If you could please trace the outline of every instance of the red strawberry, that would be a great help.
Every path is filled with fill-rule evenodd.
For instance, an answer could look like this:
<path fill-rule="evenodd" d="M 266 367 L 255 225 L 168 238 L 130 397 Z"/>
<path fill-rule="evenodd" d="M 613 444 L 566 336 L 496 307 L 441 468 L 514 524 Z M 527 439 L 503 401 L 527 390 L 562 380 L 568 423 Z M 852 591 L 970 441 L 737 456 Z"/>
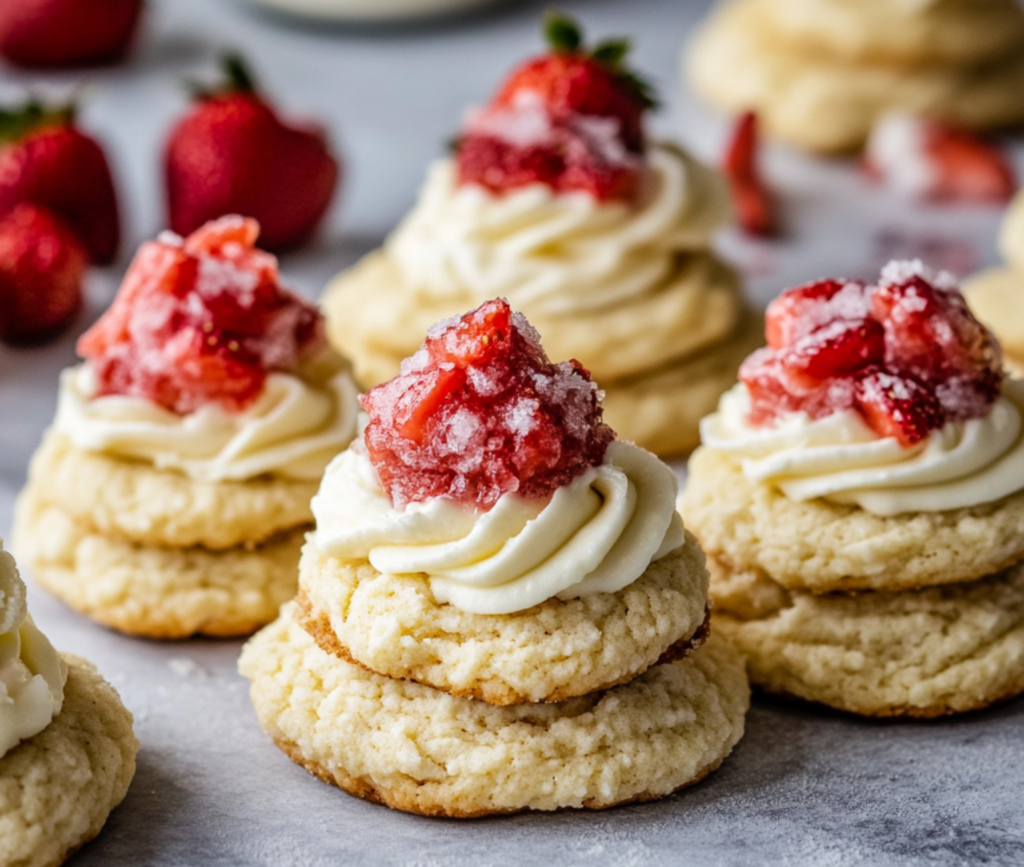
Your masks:
<path fill-rule="evenodd" d="M 31 204 L 22 203 L 0 219 L 0 340 L 14 344 L 37 343 L 59 332 L 73 320 L 82 306 L 82 282 L 87 266 L 86 252 L 74 234 L 54 215 Z"/>
<path fill-rule="evenodd" d="M 57 213 L 79 237 L 95 264 L 108 264 L 115 258 L 120 241 L 120 221 L 117 200 L 109 165 L 100 144 L 75 127 L 73 106 L 49 111 L 37 102 L 32 101 L 16 111 L 0 111 L 0 214 L 5 214 L 21 202 L 31 202 Z"/>
<path fill-rule="evenodd" d="M 874 130 L 866 150 L 864 166 L 869 175 L 886 183 L 897 191 L 914 198 L 953 201 L 978 201 L 1006 203 L 1013 197 L 1017 186 L 1014 170 L 1006 156 L 1000 149 L 968 130 L 950 123 L 894 113 L 883 119 Z"/>
<path fill-rule="evenodd" d="M 209 221 L 232 212 L 251 217 L 262 225 L 262 243 L 266 248 L 278 251 L 299 246 L 312 236 L 326 212 L 339 178 L 339 165 L 330 152 L 322 130 L 311 126 L 290 126 L 282 122 L 272 107 L 258 92 L 240 57 L 230 56 L 223 61 L 229 82 L 216 92 L 198 94 L 198 104 L 172 130 L 166 146 L 165 169 L 170 227 L 185 236 Z"/>
<path fill-rule="evenodd" d="M 637 191 L 641 159 L 645 148 L 644 114 L 656 104 L 648 86 L 622 64 L 630 46 L 623 39 L 604 42 L 591 51 L 584 50 L 581 31 L 573 20 L 551 13 L 546 19 L 545 34 L 552 51 L 526 62 L 511 73 L 488 106 L 472 115 L 458 144 L 459 183 L 476 183 L 498 193 L 535 183 L 544 183 L 559 192 L 584 191 L 599 199 L 628 198 Z"/>
<path fill-rule="evenodd" d="M 756 113 L 748 112 L 740 117 L 726 150 L 723 162 L 723 170 L 730 184 L 737 218 L 741 227 L 750 234 L 760 236 L 772 236 L 776 230 L 775 210 L 771 195 L 763 182 L 758 164 L 759 142 Z"/>
<path fill-rule="evenodd" d="M 857 385 L 857 407 L 875 432 L 882 437 L 895 436 L 903 446 L 913 445 L 926 437 L 931 430 L 941 427 L 945 421 L 943 410 L 933 391 L 910 377 L 898 376 L 882 371 L 871 371 L 859 379 Z"/>
<path fill-rule="evenodd" d="M 8 0 L 0 4 L 0 54 L 13 63 L 28 67 L 61 67 L 108 63 L 121 59 L 125 54 L 137 29 L 143 5 L 141 0 L 37 0 Z"/>

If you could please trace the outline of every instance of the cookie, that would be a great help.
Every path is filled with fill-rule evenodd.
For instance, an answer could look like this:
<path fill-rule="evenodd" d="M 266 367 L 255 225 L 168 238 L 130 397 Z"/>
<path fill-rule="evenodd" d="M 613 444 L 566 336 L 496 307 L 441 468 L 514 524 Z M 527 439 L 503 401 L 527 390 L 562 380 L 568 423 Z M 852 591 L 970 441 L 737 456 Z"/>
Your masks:
<path fill-rule="evenodd" d="M 1004 351 L 1004 362 L 1008 370 L 1019 376 L 1024 375 L 1024 273 L 1006 268 L 995 268 L 975 276 L 964 285 L 964 294 L 974 315 L 995 333 Z"/>
<path fill-rule="evenodd" d="M 712 560 L 713 629 L 730 639 L 748 659 L 751 682 L 769 692 L 785 694 L 868 716 L 933 717 L 983 708 L 1024 691 L 1024 562 L 981 580 L 914 591 L 819 595 L 787 590 L 760 575 L 733 572 Z"/>
<path fill-rule="evenodd" d="M 19 499 L 12 538 L 14 550 L 40 586 L 92 620 L 122 632 L 156 638 L 182 638 L 197 634 L 220 637 L 248 635 L 274 618 L 280 605 L 295 593 L 299 556 L 308 525 L 288 531 L 257 546 L 241 546 L 215 552 L 201 547 L 167 548 L 143 545 L 100 534 L 57 506 L 41 501 L 32 485 Z"/>
<path fill-rule="evenodd" d="M 147 546 L 183 547 L 200 546 L 210 549 L 228 549 L 239 545 L 259 543 L 279 533 L 313 521 L 309 503 L 318 486 L 318 481 L 296 481 L 267 477 L 241 482 L 201 483 L 177 472 L 160 470 L 145 462 L 121 459 L 79 449 L 68 438 L 50 430 L 34 456 L 29 470 L 29 486 L 36 498 L 56 503 L 63 511 L 98 534 L 120 537 Z"/>
<path fill-rule="evenodd" d="M 135 771 L 135 760 L 139 745 L 132 731 L 132 718 L 115 691 L 86 660 L 64 654 L 69 669 L 62 710 L 45 729 L 0 757 L 0 864 L 22 867 L 55 867 L 99 833 L 111 810 L 123 800 Z"/>
<path fill-rule="evenodd" d="M 858 507 L 833 504 L 821 499 L 796 503 L 772 486 L 748 481 L 736 460 L 712 449 L 700 448 L 691 458 L 687 485 L 679 505 L 688 529 L 697 537 L 708 556 L 717 559 L 731 571 L 760 573 L 788 589 L 819 593 L 876 589 L 894 591 L 975 580 L 1003 569 L 1024 558 L 1024 491 L 994 503 L 943 512 L 924 512 L 886 517 L 876 516 Z"/>
<path fill-rule="evenodd" d="M 894 109 L 940 118 L 972 128 L 984 129 L 1012 125 L 1024 120 L 1024 103 L 1017 96 L 1024 87 L 1024 51 L 1017 51 L 990 63 L 972 66 L 929 65 L 921 68 L 850 62 L 825 54 L 805 54 L 773 38 L 771 19 L 757 0 L 736 0 L 721 7 L 698 34 L 684 58 L 685 72 L 696 91 L 709 102 L 729 112 L 756 111 L 768 133 L 805 149 L 823 153 L 843 153 L 862 148 L 878 118 Z"/>
<path fill-rule="evenodd" d="M 722 394 L 735 383 L 739 366 L 750 353 L 763 344 L 763 317 L 748 310 L 741 319 L 735 332 L 722 342 L 700 353 L 638 377 L 614 382 L 605 386 L 604 418 L 620 436 L 662 456 L 684 455 L 696 448 L 700 443 L 699 422 L 704 416 L 714 411 Z"/>
<path fill-rule="evenodd" d="M 912 66 L 931 64 L 971 65 L 1003 57 L 1014 51 L 1024 50 L 1024 12 L 1014 0 L 988 0 L 982 3 L 966 0 L 925 3 L 871 0 L 787 0 L 783 3 L 755 0 L 770 16 L 773 37 L 805 54 L 856 61 Z"/>
<path fill-rule="evenodd" d="M 524 611 L 503 615 L 475 615 L 435 601 L 426 576 L 395 576 L 379 573 L 366 561 L 342 561 L 327 557 L 311 542 L 304 548 L 299 577 L 303 619 L 330 649 L 380 675 L 414 680 L 458 696 L 478 699 L 497 705 L 560 700 L 600 690 L 636 677 L 671 649 L 679 652 L 699 631 L 706 617 L 707 576 L 702 552 L 689 534 L 685 546 L 650 565 L 639 579 L 616 593 L 602 593 L 567 601 L 552 599 Z"/>
<path fill-rule="evenodd" d="M 323 780 L 364 799 L 422 815 L 469 817 L 532 810 L 609 807 L 621 803 L 654 799 L 695 783 L 719 766 L 741 736 L 750 695 L 741 659 L 729 645 L 714 637 L 683 661 L 654 667 L 631 682 L 608 691 L 556 704 L 499 707 L 449 695 L 420 684 L 380 677 L 325 653 L 293 619 L 287 606 L 280 619 L 254 637 L 243 650 L 239 670 L 252 681 L 251 696 L 261 726 L 287 755 Z"/>
<path fill-rule="evenodd" d="M 674 273 L 656 291 L 592 311 L 580 311 L 564 317 L 536 315 L 524 304 L 522 311 L 540 333 L 549 357 L 558 360 L 577 358 L 601 385 L 689 356 L 727 337 L 735 329 L 741 309 L 737 274 L 710 254 L 699 253 L 681 257 Z M 422 296 L 404 282 L 399 268 L 383 250 L 371 253 L 349 271 L 340 275 L 327 289 L 322 302 L 327 318 L 328 333 L 335 346 L 353 360 L 357 379 L 367 388 L 396 376 L 401 361 L 416 352 L 430 326 L 485 301 L 467 292 L 439 300 Z"/>

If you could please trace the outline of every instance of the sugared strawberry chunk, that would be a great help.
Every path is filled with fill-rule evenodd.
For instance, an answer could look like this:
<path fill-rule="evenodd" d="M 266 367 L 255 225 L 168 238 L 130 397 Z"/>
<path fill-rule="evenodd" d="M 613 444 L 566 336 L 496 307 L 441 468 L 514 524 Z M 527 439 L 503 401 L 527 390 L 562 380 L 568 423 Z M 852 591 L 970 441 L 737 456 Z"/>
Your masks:
<path fill-rule="evenodd" d="M 142 397 L 182 415 L 212 402 L 232 411 L 241 411 L 259 395 L 269 371 L 290 371 L 326 345 L 318 309 L 279 286 L 276 258 L 254 247 L 260 228 L 255 221 L 231 215 L 207 224 L 185 239 L 169 234 L 141 246 L 112 307 L 78 342 L 78 352 L 92 364 L 99 381 L 99 396 L 116 394 Z"/>
<path fill-rule="evenodd" d="M 552 51 L 528 61 L 513 71 L 487 107 L 470 113 L 458 143 L 456 158 L 459 184 L 478 184 L 498 194 L 534 183 L 545 184 L 558 193 L 585 192 L 599 200 L 632 198 L 639 190 L 645 145 L 643 114 L 655 104 L 647 86 L 622 65 L 629 46 L 625 41 L 608 41 L 587 52 L 582 46 L 582 36 L 575 22 L 558 15 L 548 15 L 545 32 Z"/>
<path fill-rule="evenodd" d="M 898 192 L 908 197 L 944 201 L 971 201 L 1007 203 L 1018 188 L 1014 170 L 1008 158 L 998 147 L 969 130 L 947 122 L 898 113 L 883 117 L 873 132 L 866 149 L 864 167 L 870 177 L 884 182 Z"/>
<path fill-rule="evenodd" d="M 894 436 L 907 446 L 917 442 L 947 422 L 985 416 L 999 392 L 1003 378 L 1001 352 L 987 330 L 973 317 L 949 275 L 933 275 L 918 262 L 889 264 L 877 285 L 827 280 L 790 290 L 770 304 L 766 319 L 768 347 L 753 354 L 743 364 L 739 374 L 751 397 L 751 424 L 768 425 L 785 413 L 800 411 L 816 418 L 855 408 L 881 437 Z"/>
<path fill-rule="evenodd" d="M 492 300 L 463 316 L 434 325 L 419 352 L 403 363 L 400 375 L 363 395 L 360 402 L 370 417 L 363 439 L 380 481 L 396 507 L 444 496 L 488 510 L 503 494 L 513 491 L 530 498 L 543 498 L 602 461 L 615 433 L 602 421 L 601 394 L 587 372 L 575 361 L 552 364 L 544 352 L 537 333 L 520 313 L 513 313 L 506 300 Z"/>

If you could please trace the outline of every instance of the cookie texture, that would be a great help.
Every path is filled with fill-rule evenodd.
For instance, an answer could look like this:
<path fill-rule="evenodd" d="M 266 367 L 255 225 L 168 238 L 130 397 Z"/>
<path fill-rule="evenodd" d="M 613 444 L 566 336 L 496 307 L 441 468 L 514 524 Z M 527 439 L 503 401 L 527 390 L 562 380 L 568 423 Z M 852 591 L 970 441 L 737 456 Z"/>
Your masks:
<path fill-rule="evenodd" d="M 991 504 L 955 510 L 879 517 L 855 506 L 836 505 L 820 499 L 803 502 L 790 501 L 777 487 L 747 481 L 737 460 L 711 449 L 701 447 L 690 460 L 688 483 L 679 503 L 684 520 L 708 554 L 733 572 L 758 572 L 786 588 L 817 593 L 864 590 L 901 590 L 974 580 L 1004 569 L 1024 558 L 1024 491 Z"/>
<path fill-rule="evenodd" d="M 703 553 L 689 534 L 685 545 L 650 566 L 637 581 L 616 593 L 604 593 L 565 602 L 554 598 L 524 611 L 506 615 L 474 615 L 434 600 L 426 576 L 393 576 L 380 573 L 366 561 L 342 561 L 327 557 L 310 541 L 303 550 L 299 581 L 304 600 L 305 619 L 313 632 L 328 630 L 336 640 L 344 657 L 384 676 L 414 680 L 458 696 L 469 697 L 497 705 L 560 700 L 604 689 L 640 674 L 680 641 L 690 640 L 705 622 L 707 579 Z"/>
<path fill-rule="evenodd" d="M 160 470 L 142 461 L 121 459 L 79 449 L 67 437 L 50 430 L 31 461 L 28 482 L 38 498 L 51 498 L 53 503 L 95 532 L 151 546 L 180 547 L 202 546 L 211 549 L 228 549 L 239 545 L 259 543 L 283 531 L 313 522 L 310 501 L 318 486 L 318 481 L 298 481 L 267 477 L 241 482 L 200 483 L 178 472 Z"/>
<path fill-rule="evenodd" d="M 182 638 L 197 634 L 222 637 L 248 635 L 274 618 L 280 605 L 294 594 L 297 580 L 297 566 L 307 526 L 291 530 L 258 545 L 212 551 L 201 547 L 165 548 L 143 545 L 101 534 L 63 510 L 39 498 L 34 483 L 20 496 L 11 545 L 41 587 L 91 619 L 122 632 L 156 638 Z"/>
<path fill-rule="evenodd" d="M 1024 103 L 1017 97 L 1024 85 L 1024 44 L 982 62 L 963 64 L 932 62 L 915 65 L 848 59 L 824 45 L 811 52 L 780 35 L 774 19 L 779 4 L 753 0 L 732 0 L 720 6 L 694 40 L 684 58 L 686 76 L 704 99 L 730 112 L 755 110 L 769 133 L 805 149 L 826 153 L 854 151 L 863 145 L 878 118 L 894 109 L 944 119 L 973 128 L 985 129 L 1012 125 L 1024 120 Z"/>
<path fill-rule="evenodd" d="M 279 618 L 245 645 L 239 670 L 252 681 L 251 696 L 261 726 L 288 755 L 323 780 L 368 800 L 422 815 L 464 817 L 532 810 L 609 807 L 621 803 L 654 799 L 701 780 L 724 760 L 741 736 L 750 694 L 741 658 L 724 640 L 713 638 L 683 661 L 655 667 L 631 682 L 602 693 L 554 704 L 501 707 L 450 695 L 419 684 L 380 677 L 325 653 L 293 619 L 288 605 Z"/>
<path fill-rule="evenodd" d="M 541 335 L 548 356 L 556 361 L 577 358 L 602 386 L 621 378 L 633 376 L 695 353 L 727 337 L 735 329 L 742 309 L 737 274 L 709 253 L 680 256 L 675 272 L 654 291 L 616 304 L 559 317 L 544 316 L 525 306 L 522 311 Z M 358 380 L 366 388 L 395 377 L 401 360 L 417 352 L 429 327 L 439 321 L 465 312 L 488 299 L 455 290 L 444 300 L 426 296 L 405 283 L 400 270 L 384 249 L 371 253 L 350 270 L 339 275 L 327 289 L 322 301 L 329 335 L 336 348 L 352 359 Z"/>
<path fill-rule="evenodd" d="M 86 660 L 64 654 L 69 670 L 62 710 L 44 730 L 0 757 L 0 863 L 9 867 L 55 867 L 99 833 L 111 810 L 123 800 L 135 771 L 135 760 L 139 745 L 132 731 L 132 717 L 115 691 Z"/>
<path fill-rule="evenodd" d="M 763 344 L 764 327 L 763 316 L 752 311 L 744 311 L 735 331 L 726 340 L 695 355 L 640 376 L 601 385 L 605 391 L 604 418 L 620 436 L 662 456 L 681 456 L 689 453 L 700 444 L 699 422 L 705 416 L 714 411 L 722 394 L 735 384 L 739 366 L 748 355 Z"/>
<path fill-rule="evenodd" d="M 785 589 L 759 574 L 734 572 L 711 560 L 714 630 L 730 639 L 747 658 L 752 683 L 766 691 L 794 696 L 863 715 L 933 717 L 982 708 L 1024 692 L 1024 562 L 979 581 L 913 591 L 818 595 Z"/>
<path fill-rule="evenodd" d="M 771 22 L 773 37 L 804 52 L 850 60 L 913 66 L 928 64 L 976 64 L 1004 56 L 1024 46 L 1024 12 L 1014 0 L 946 0 L 928 3 L 905 3 L 888 0 L 789 0 L 771 4 Z"/>

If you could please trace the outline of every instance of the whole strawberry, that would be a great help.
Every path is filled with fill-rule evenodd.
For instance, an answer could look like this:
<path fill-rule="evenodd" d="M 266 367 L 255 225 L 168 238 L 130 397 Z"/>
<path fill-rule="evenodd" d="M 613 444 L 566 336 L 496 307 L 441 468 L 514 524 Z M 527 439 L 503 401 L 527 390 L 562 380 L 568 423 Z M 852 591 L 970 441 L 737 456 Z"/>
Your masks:
<path fill-rule="evenodd" d="M 101 64 L 117 61 L 124 56 L 137 29 L 143 5 L 142 0 L 4 0 L 0 5 L 0 55 L 15 64 L 27 67 L 63 67 Z"/>
<path fill-rule="evenodd" d="M 110 169 L 104 152 L 98 143 L 75 127 L 73 106 L 52 110 L 33 100 L 19 109 L 0 112 L 0 216 L 9 212 L 19 203 L 30 202 L 57 213 L 80 239 L 94 264 L 109 264 L 115 257 L 120 243 L 120 221 L 117 200 Z"/>
<path fill-rule="evenodd" d="M 198 105 L 173 128 L 166 146 L 165 169 L 170 228 L 185 236 L 209 221 L 229 213 L 255 218 L 262 226 L 261 243 L 268 249 L 279 251 L 301 245 L 314 234 L 329 205 L 339 178 L 339 164 L 330 152 L 322 130 L 314 127 L 285 125 L 255 87 L 253 80 L 239 56 L 229 56 L 223 61 L 228 82 L 216 91 L 197 93 Z"/>
<path fill-rule="evenodd" d="M 645 148 L 644 115 L 656 103 L 648 86 L 623 65 L 630 46 L 626 40 L 606 41 L 592 50 L 585 49 L 581 32 L 575 21 L 553 12 L 545 20 L 545 34 L 551 50 L 546 54 L 528 61 L 512 72 L 488 106 L 470 115 L 457 146 L 458 177 L 461 184 L 478 184 L 498 193 L 539 182 L 559 192 L 584 191 L 599 199 L 628 198 L 636 192 Z"/>
<path fill-rule="evenodd" d="M 86 251 L 76 237 L 58 217 L 32 204 L 25 203 L 17 206 L 0 220 L 0 340 L 13 344 L 28 344 L 42 341 L 62 330 L 75 318 L 82 306 L 82 282 L 87 266 Z"/>

